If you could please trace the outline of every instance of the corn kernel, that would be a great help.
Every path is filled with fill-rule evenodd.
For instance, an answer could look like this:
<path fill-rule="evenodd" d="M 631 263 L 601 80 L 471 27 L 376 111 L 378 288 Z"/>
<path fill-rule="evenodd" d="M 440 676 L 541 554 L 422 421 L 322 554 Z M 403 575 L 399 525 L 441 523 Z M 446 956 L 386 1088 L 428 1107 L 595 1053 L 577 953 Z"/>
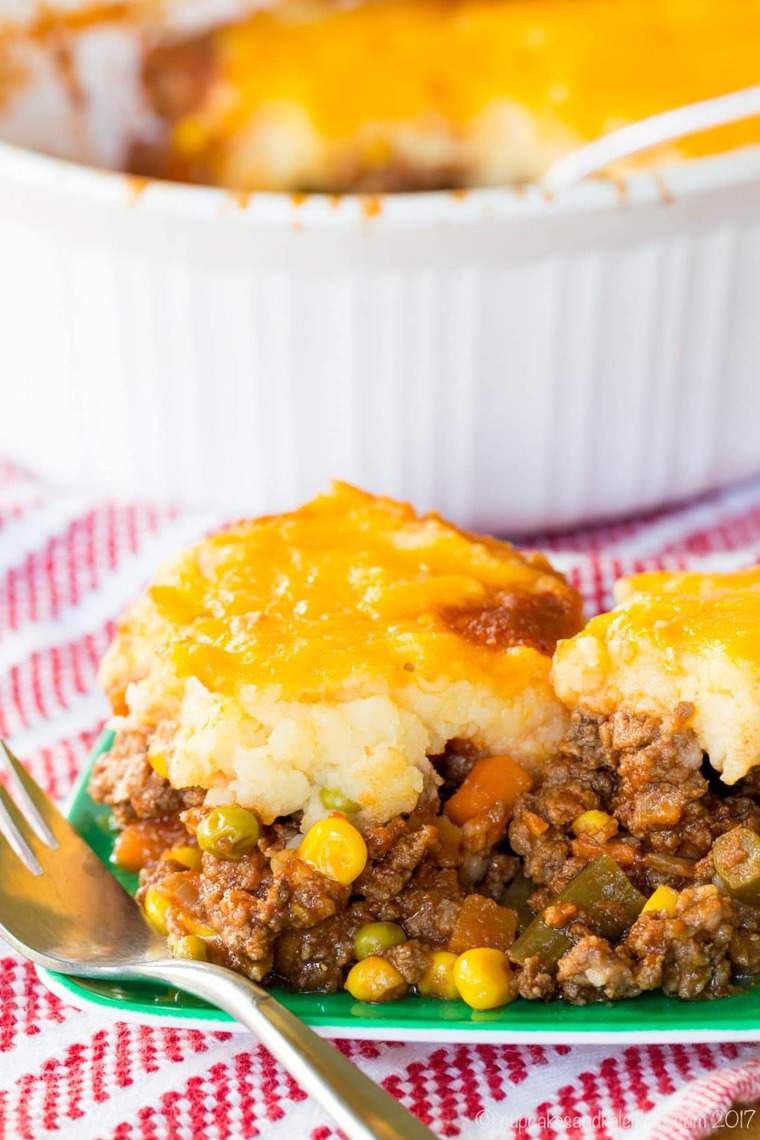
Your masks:
<path fill-rule="evenodd" d="M 331 816 L 316 822 L 306 834 L 298 850 L 299 857 L 326 876 L 344 885 L 349 885 L 362 873 L 367 861 L 367 849 L 363 838 L 357 829 L 341 816 Z"/>
<path fill-rule="evenodd" d="M 474 1009 L 485 1010 L 497 1008 L 511 1002 L 517 995 L 515 980 L 511 972 L 506 956 L 503 951 L 491 948 L 479 948 L 466 951 L 457 958 L 453 971 L 455 984 L 462 999 Z"/>
<path fill-rule="evenodd" d="M 168 766 L 166 756 L 163 752 L 148 753 L 148 761 L 152 769 L 162 778 L 168 779 Z"/>
<path fill-rule="evenodd" d="M 617 833 L 618 828 L 617 821 L 607 813 L 599 810 L 587 810 L 577 817 L 572 824 L 572 830 L 576 836 L 600 836 L 604 841 Z"/>
<path fill-rule="evenodd" d="M 217 933 L 214 929 L 198 920 L 188 913 L 181 914 L 181 922 L 184 928 L 191 934 L 199 937 L 203 939 L 208 939 L 216 937 Z"/>
<path fill-rule="evenodd" d="M 675 913 L 678 900 L 678 892 L 674 889 L 665 885 L 661 885 L 655 890 L 647 900 L 642 909 L 642 913 L 646 912 L 661 911 L 671 915 Z"/>
<path fill-rule="evenodd" d="M 355 964 L 350 971 L 346 979 L 345 988 L 356 1000 L 375 1003 L 393 1000 L 404 995 L 407 988 L 404 978 L 392 963 L 378 956 L 370 956 Z"/>
<path fill-rule="evenodd" d="M 175 958 L 200 961 L 205 961 L 207 957 L 206 945 L 202 938 L 194 935 L 189 935 L 179 938 L 172 946 L 172 954 Z"/>
<path fill-rule="evenodd" d="M 201 853 L 198 848 L 188 845 L 181 845 L 171 849 L 164 853 L 162 857 L 179 863 L 192 871 L 200 871 L 202 862 Z"/>
<path fill-rule="evenodd" d="M 443 1000 L 456 1000 L 460 996 L 454 978 L 454 969 L 457 959 L 456 955 L 448 951 L 435 951 L 432 955 L 431 961 L 418 983 L 417 988 L 422 995 Z"/>
<path fill-rule="evenodd" d="M 167 916 L 170 905 L 169 901 L 163 896 L 155 886 L 149 886 L 144 894 L 143 905 L 144 913 L 152 926 L 165 937 L 168 933 Z"/>

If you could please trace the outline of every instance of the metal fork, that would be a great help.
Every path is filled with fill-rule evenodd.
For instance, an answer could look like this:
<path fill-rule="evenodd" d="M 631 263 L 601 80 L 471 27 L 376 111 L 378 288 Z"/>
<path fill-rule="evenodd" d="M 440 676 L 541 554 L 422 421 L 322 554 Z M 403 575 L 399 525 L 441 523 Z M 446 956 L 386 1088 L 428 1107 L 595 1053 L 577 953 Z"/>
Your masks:
<path fill-rule="evenodd" d="M 39 966 L 66 974 L 97 978 L 157 980 L 187 991 L 218 1006 L 252 1031 L 353 1140 L 434 1140 L 433 1133 L 333 1047 L 282 1006 L 268 991 L 226 968 L 207 963 L 168 958 L 164 939 L 152 930 L 131 897 L 63 817 L 3 742 L 0 751 L 16 793 L 16 802 L 0 785 L 0 934 L 16 949 Z"/>

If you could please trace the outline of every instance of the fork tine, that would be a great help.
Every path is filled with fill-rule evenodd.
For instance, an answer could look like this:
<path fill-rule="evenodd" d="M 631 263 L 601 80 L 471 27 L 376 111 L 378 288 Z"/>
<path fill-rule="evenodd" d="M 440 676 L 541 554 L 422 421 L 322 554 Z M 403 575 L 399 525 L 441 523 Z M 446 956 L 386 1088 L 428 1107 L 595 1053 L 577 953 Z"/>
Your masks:
<path fill-rule="evenodd" d="M 0 882 L 7 881 L 8 869 L 11 864 L 17 870 L 20 862 L 26 866 L 25 861 L 17 850 L 9 841 L 5 833 L 5 816 L 2 805 L 0 807 L 0 815 L 2 819 L 0 823 Z M 37 869 L 40 865 L 32 853 L 35 866 L 34 875 L 38 874 Z M 44 874 L 40 866 L 39 873 Z M 0 922 L 2 922 L 2 915 L 0 915 Z"/>
<path fill-rule="evenodd" d="M 25 768 L 12 752 L 5 741 L 0 741 L 0 759 L 11 773 L 25 812 L 25 817 L 39 839 L 49 847 L 55 850 L 59 845 L 45 817 L 54 818 L 55 809 L 50 801 Z"/>
<path fill-rule="evenodd" d="M 29 843 L 24 831 L 23 817 L 6 790 L 0 785 L 0 830 L 10 846 L 21 861 L 36 875 L 41 875 L 43 870 L 36 856 Z"/>

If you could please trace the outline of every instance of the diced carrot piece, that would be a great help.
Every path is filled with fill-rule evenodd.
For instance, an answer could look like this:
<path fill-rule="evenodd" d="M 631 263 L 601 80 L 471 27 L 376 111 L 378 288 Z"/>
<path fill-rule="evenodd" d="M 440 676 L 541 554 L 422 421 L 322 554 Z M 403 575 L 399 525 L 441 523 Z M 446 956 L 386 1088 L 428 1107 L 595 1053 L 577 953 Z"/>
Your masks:
<path fill-rule="evenodd" d="M 603 852 L 603 846 L 599 843 L 595 842 L 593 837 L 582 836 L 571 841 L 571 849 L 574 856 L 590 860 L 594 859 Z"/>
<path fill-rule="evenodd" d="M 114 716 L 127 716 L 129 709 L 126 700 L 126 690 L 123 688 L 116 688 L 109 691 L 108 695 L 111 703 L 111 706 Z"/>
<path fill-rule="evenodd" d="M 629 844 L 622 841 L 615 840 L 607 842 L 602 849 L 622 868 L 631 867 L 635 864 L 637 857 L 637 850 Z"/>
<path fill-rule="evenodd" d="M 596 844 L 592 838 L 581 836 L 571 841 L 571 849 L 574 856 L 591 860 L 595 859 L 601 854 L 606 854 L 622 867 L 629 868 L 635 863 L 637 855 L 636 849 L 629 844 L 619 840 L 614 840 Z"/>
<path fill-rule="evenodd" d="M 119 835 L 114 846 L 113 859 L 118 866 L 127 871 L 138 872 L 151 863 L 156 862 L 167 849 L 186 836 L 186 831 L 179 820 L 147 820 L 128 825 Z"/>
<path fill-rule="evenodd" d="M 532 787 L 532 777 L 511 757 L 495 755 L 478 759 L 460 787 L 447 802 L 445 810 L 449 818 L 460 826 L 489 808 L 496 802 L 505 802 L 511 809 L 518 797 Z"/>
<path fill-rule="evenodd" d="M 538 838 L 548 830 L 549 826 L 548 822 L 536 813 L 525 811 L 522 816 L 522 820 L 525 824 L 533 837 Z"/>
<path fill-rule="evenodd" d="M 466 897 L 458 913 L 448 944 L 448 949 L 458 955 L 470 949 L 481 948 L 491 948 L 507 950 L 514 942 L 519 920 L 516 912 L 501 906 L 491 899 L 475 894 Z"/>

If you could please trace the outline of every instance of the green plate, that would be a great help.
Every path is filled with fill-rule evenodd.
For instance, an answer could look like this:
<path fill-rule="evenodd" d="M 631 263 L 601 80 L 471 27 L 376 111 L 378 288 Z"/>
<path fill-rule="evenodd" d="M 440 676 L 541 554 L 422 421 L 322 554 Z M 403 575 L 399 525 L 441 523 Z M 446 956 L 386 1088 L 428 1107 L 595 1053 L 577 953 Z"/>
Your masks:
<path fill-rule="evenodd" d="M 760 1039 L 760 986 L 729 998 L 693 1003 L 682 1002 L 654 992 L 628 1001 L 574 1007 L 561 1002 L 545 1004 L 520 1000 L 498 1011 L 474 1012 L 463 1003 L 412 997 L 387 1005 L 373 1006 L 357 1002 L 345 993 L 332 995 L 294 994 L 279 989 L 277 996 L 290 1009 L 324 1035 L 395 1040 L 563 1043 L 574 1040 L 588 1043 L 729 1040 Z M 110 1010 L 119 1019 L 207 1029 L 237 1029 L 237 1025 L 226 1014 L 189 995 L 162 987 L 134 982 L 93 982 L 40 970 L 44 982 L 63 999 L 79 1007 L 95 1006 Z M 86 791 L 91 763 L 111 746 L 113 734 L 106 732 L 99 740 L 89 764 L 75 788 L 68 816 L 76 829 L 130 892 L 136 887 L 136 877 L 117 870 L 110 862 L 115 835 L 110 825 L 110 810 L 93 802 Z"/>

